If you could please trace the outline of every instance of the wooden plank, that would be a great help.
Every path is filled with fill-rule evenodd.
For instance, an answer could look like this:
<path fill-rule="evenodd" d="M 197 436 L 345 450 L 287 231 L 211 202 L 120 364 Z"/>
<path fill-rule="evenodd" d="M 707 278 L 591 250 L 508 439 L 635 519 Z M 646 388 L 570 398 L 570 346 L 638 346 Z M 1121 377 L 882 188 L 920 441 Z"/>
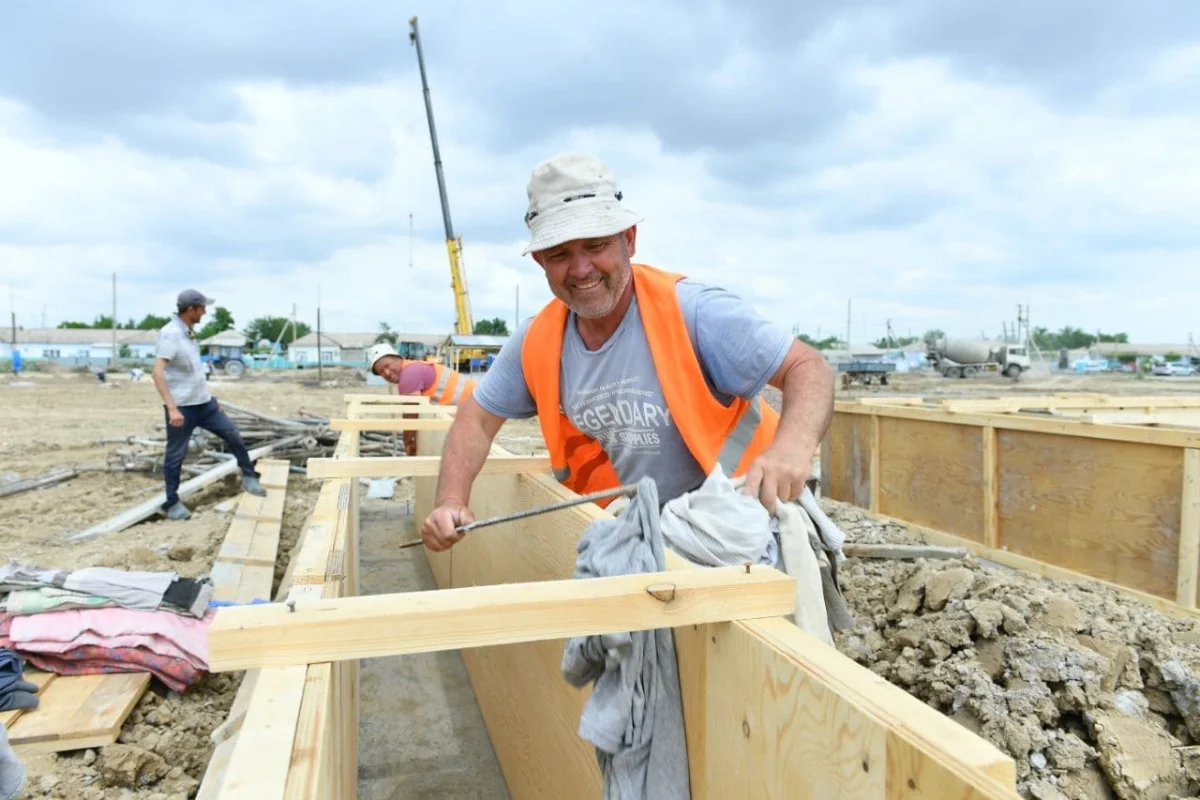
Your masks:
<path fill-rule="evenodd" d="M 1002 468 L 998 480 L 998 511 L 1001 536 L 997 545 L 1016 554 L 1168 599 L 1176 598 L 1180 533 L 1183 452 L 1176 448 L 1015 431 L 999 431 L 996 448 Z M 961 532 L 917 518 L 912 521 L 954 533 Z M 909 519 L 908 513 L 897 513 L 901 519 Z"/>
<path fill-rule="evenodd" d="M 438 456 L 410 456 L 412 457 L 310 458 L 307 462 L 308 477 L 313 478 L 406 477 L 438 475 L 442 459 Z M 496 456 L 487 458 L 479 474 L 518 474 L 551 471 L 550 461 L 548 456 Z"/>
<path fill-rule="evenodd" d="M 430 405 L 430 397 L 423 395 L 407 395 L 363 393 L 349 393 L 344 395 L 344 401 L 349 404 L 406 405 Z"/>
<path fill-rule="evenodd" d="M 1176 601 L 1184 607 L 1195 608 L 1200 604 L 1200 449 L 1187 449 L 1185 453 L 1181 499 L 1181 516 Z"/>
<path fill-rule="evenodd" d="M 406 419 L 332 419 L 330 425 L 330 429 L 338 431 L 396 432 L 413 431 L 437 431 L 448 430 L 453 423 L 453 419 L 436 417 L 432 418 Z"/>
<path fill-rule="evenodd" d="M 453 420 L 455 416 L 454 408 L 445 406 L 406 406 L 402 407 L 368 406 L 361 409 L 349 409 L 352 413 L 347 416 L 352 419 L 359 419 L 367 421 L 380 421 L 397 418 L 406 419 L 448 419 Z"/>
<path fill-rule="evenodd" d="M 26 666 L 22 674 L 22 679 L 33 684 L 38 687 L 39 704 L 46 695 L 46 687 L 58 676 L 54 673 Z M 18 718 L 28 711 L 33 711 L 37 709 L 14 709 L 8 711 L 0 712 L 0 725 L 7 729 L 12 727 Z"/>
<path fill-rule="evenodd" d="M 823 480 L 828 480 L 827 496 L 869 508 L 873 491 L 871 470 L 873 422 L 868 419 L 837 415 L 832 422 L 827 437 L 829 443 L 828 458 L 823 458 L 822 467 Z"/>
<path fill-rule="evenodd" d="M 220 608 L 208 630 L 210 672 L 215 672 L 423 652 L 434 652 L 551 639 L 644 630 L 794 613 L 796 580 L 774 568 L 750 565 L 683 573 L 646 573 L 580 580 L 571 579 L 368 596 L 297 603 L 293 609 L 272 605 Z"/>
<path fill-rule="evenodd" d="M 882 440 L 885 446 L 880 458 L 880 497 L 877 511 L 982 541 L 984 537 L 983 460 L 983 443 L 978 429 L 935 422 L 885 418 L 880 421 Z"/>
<path fill-rule="evenodd" d="M 107 520 L 80 532 L 67 537 L 69 541 L 76 541 L 107 533 L 116 532 L 129 527 L 160 512 L 162 504 L 166 501 L 165 491 L 157 494 L 152 498 Z M 238 471 L 237 461 L 230 459 L 224 461 L 205 472 L 180 484 L 178 494 L 181 499 L 196 493 L 217 480 Z M 276 449 L 299 441 L 307 435 L 302 433 L 248 451 L 252 460 L 264 457 Z"/>
<path fill-rule="evenodd" d="M 983 438 L 982 443 L 983 458 L 982 462 L 983 480 L 983 542 L 992 547 L 999 545 L 999 521 L 997 508 L 998 498 L 998 480 L 999 464 L 997 454 L 997 433 L 992 425 L 981 428 Z"/>
<path fill-rule="evenodd" d="M 269 678 L 261 677 L 250 700 L 245 720 L 238 735 L 238 743 L 231 756 L 220 794 L 222 800 L 241 798 L 248 800 L 272 800 L 283 798 L 298 715 L 303 695 L 307 670 L 305 665 L 275 671 Z"/>
<path fill-rule="evenodd" d="M 1177 409 L 1200 408 L 1200 395 L 1186 396 L 1169 396 L 1161 395 L 1137 396 L 1086 394 L 1055 395 L 1051 396 L 1017 396 L 998 398 L 952 398 L 941 401 L 941 407 L 951 413 L 971 413 L 1000 410 L 1014 412 L 1023 409 L 1053 410 L 1064 409 L 1102 409 L 1111 410 L 1134 409 Z"/>
<path fill-rule="evenodd" d="M 61 676 L 48 685 L 37 709 L 21 716 L 8 731 L 9 741 L 19 755 L 58 752 L 109 745 L 115 742 L 123 724 L 149 685 L 151 675 L 146 672 Z"/>
<path fill-rule="evenodd" d="M 1093 411 L 1079 416 L 1080 421 L 1089 424 L 1153 425 L 1176 425 L 1200 427 L 1200 408 L 1173 410 L 1154 409 L 1149 412 L 1132 410 L 1118 411 Z"/>
<path fill-rule="evenodd" d="M 238 507 L 235 513 L 235 519 L 242 519 L 281 522 L 285 503 L 285 492 L 279 489 L 267 489 L 267 496 L 256 496 L 244 491 L 240 497 Z"/>
<path fill-rule="evenodd" d="M 956 425 L 993 426 L 1000 430 L 1015 430 L 1042 433 L 1065 434 L 1085 438 L 1163 445 L 1167 446 L 1200 448 L 1200 431 L 1164 429 L 1141 426 L 1117 425 L 1089 425 L 1073 419 L 1040 415 L 1018 415 L 994 413 L 948 413 L 942 409 L 892 406 L 861 406 L 839 400 L 835 405 L 835 418 L 844 415 L 858 418 L 875 415 L 887 418 L 937 422 Z"/>
<path fill-rule="evenodd" d="M 880 417 L 876 416 L 871 418 L 872 425 L 870 443 L 870 509 L 879 511 L 880 501 L 881 473 L 881 451 L 883 447 Z"/>

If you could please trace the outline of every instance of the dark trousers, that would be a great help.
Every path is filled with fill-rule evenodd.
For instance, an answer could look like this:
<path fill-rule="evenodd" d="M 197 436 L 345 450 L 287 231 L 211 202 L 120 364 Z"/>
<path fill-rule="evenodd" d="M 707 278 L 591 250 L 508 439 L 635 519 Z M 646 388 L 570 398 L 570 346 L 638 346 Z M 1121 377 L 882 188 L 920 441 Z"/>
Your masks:
<path fill-rule="evenodd" d="M 258 476 L 245 445 L 236 426 L 220 408 L 215 398 L 206 403 L 192 406 L 180 406 L 178 410 L 184 418 L 184 424 L 178 427 L 172 426 L 165 405 L 164 412 L 167 423 L 167 442 L 163 466 L 166 489 L 166 501 L 162 508 L 167 509 L 179 501 L 178 492 L 181 470 L 187 451 L 189 439 L 197 427 L 210 431 L 222 439 L 236 458 L 239 468 L 244 475 Z"/>

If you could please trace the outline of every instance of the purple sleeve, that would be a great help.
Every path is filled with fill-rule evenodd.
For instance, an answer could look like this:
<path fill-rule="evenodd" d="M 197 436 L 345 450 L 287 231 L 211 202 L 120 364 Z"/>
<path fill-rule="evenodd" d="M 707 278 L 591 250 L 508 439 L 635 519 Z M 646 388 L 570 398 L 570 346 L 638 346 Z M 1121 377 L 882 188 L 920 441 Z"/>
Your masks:
<path fill-rule="evenodd" d="M 404 395 L 422 392 L 432 386 L 436 378 L 436 370 L 433 365 L 425 362 L 414 362 L 404 367 L 397 385 L 398 394 Z"/>

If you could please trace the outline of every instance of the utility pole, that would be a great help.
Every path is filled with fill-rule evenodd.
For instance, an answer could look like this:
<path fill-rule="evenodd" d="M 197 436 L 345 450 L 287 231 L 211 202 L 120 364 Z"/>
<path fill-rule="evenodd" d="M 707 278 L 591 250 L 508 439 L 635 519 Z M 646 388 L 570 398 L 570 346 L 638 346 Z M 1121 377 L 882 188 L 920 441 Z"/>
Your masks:
<path fill-rule="evenodd" d="M 317 318 L 317 335 L 318 377 L 319 383 L 323 382 L 323 360 L 322 341 L 321 308 L 320 284 L 318 284 L 317 291 L 318 295 Z"/>
<path fill-rule="evenodd" d="M 112 278 L 112 309 L 111 346 L 112 350 L 109 363 L 109 367 L 115 367 L 117 352 L 116 337 L 117 315 L 116 273 L 114 270 Z"/>
<path fill-rule="evenodd" d="M 519 282 L 515 288 L 515 312 L 514 327 L 512 332 L 514 336 L 520 327 L 520 313 Z"/>
<path fill-rule="evenodd" d="M 846 343 L 847 357 L 851 357 L 851 307 L 852 301 L 848 299 L 847 304 L 847 315 L 846 338 Z"/>

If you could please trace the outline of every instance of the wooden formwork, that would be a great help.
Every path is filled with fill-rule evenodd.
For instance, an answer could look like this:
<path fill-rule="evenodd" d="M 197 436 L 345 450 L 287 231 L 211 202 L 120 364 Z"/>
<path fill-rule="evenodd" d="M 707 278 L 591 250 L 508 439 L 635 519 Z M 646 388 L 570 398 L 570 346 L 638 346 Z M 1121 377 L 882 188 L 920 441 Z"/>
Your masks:
<path fill-rule="evenodd" d="M 945 400 L 933 405 L 916 398 L 839 402 L 820 457 L 823 494 L 925 529 L 930 538 L 967 547 L 998 562 L 1051 577 L 1099 579 L 1166 611 L 1186 613 L 1197 608 L 1200 562 L 1200 397 L 1059 396 Z"/>
<path fill-rule="evenodd" d="M 247 670 L 202 785 L 198 797 L 255 800 L 344 800 L 357 797 L 358 661 L 344 660 Z M 277 601 L 292 604 L 358 595 L 358 511 L 359 489 L 357 479 L 332 479 L 323 483 L 312 513 L 293 552 Z M 350 458 L 358 456 L 359 434 L 342 435 L 335 450 L 335 458 Z"/>
<path fill-rule="evenodd" d="M 603 787 L 593 748 L 576 734 L 588 691 L 573 688 L 559 674 L 565 637 L 604 616 L 536 590 L 559 581 L 583 596 L 614 578 L 572 581 L 578 540 L 587 526 L 609 514 L 591 504 L 493 526 L 470 534 L 447 554 L 426 552 L 438 589 L 430 592 L 332 600 L 325 592 L 301 596 L 293 617 L 278 607 L 223 609 L 209 636 L 214 671 L 254 666 L 258 682 L 233 757 L 245 767 L 236 783 L 232 766 L 221 797 L 353 797 L 356 707 L 332 702 L 355 694 L 353 680 L 338 682 L 338 669 L 365 656 L 459 648 L 510 793 L 515 798 L 600 797 Z M 645 627 L 673 626 L 681 679 L 692 798 L 926 798 L 949 800 L 1016 798 L 1014 763 L 994 746 L 774 613 L 742 616 L 735 606 L 752 607 L 754 586 L 744 596 L 724 595 L 706 611 L 686 593 L 682 604 L 630 599 L 620 619 Z M 359 477 L 412 476 L 418 520 L 431 511 L 437 473 L 427 465 L 439 457 L 445 432 L 425 429 L 418 431 L 419 456 L 409 459 L 362 459 L 344 439 L 332 459 L 310 459 L 310 474 L 325 475 L 325 487 L 350 485 L 349 506 L 338 505 L 332 533 L 313 536 L 317 512 L 300 553 L 311 559 L 321 547 L 308 540 L 335 540 L 323 552 L 344 552 L 347 573 L 355 573 L 357 524 L 353 488 Z M 496 446 L 472 491 L 471 506 L 478 518 L 501 515 L 573 496 L 549 476 L 545 458 L 518 458 Z M 357 579 L 337 580 L 323 564 L 321 571 L 297 569 L 295 592 L 307 576 L 346 595 L 357 594 Z M 684 590 L 709 573 L 669 554 L 669 577 Z M 503 617 L 512 610 L 503 638 L 478 621 Z M 669 620 L 689 608 L 697 624 L 675 624 Z M 347 633 L 339 642 L 326 635 L 330 619 Z M 372 401 L 366 396 L 353 400 L 350 417 Z M 489 610 L 484 597 L 510 605 Z M 489 640 L 512 642 L 488 646 L 464 646 Z"/>

